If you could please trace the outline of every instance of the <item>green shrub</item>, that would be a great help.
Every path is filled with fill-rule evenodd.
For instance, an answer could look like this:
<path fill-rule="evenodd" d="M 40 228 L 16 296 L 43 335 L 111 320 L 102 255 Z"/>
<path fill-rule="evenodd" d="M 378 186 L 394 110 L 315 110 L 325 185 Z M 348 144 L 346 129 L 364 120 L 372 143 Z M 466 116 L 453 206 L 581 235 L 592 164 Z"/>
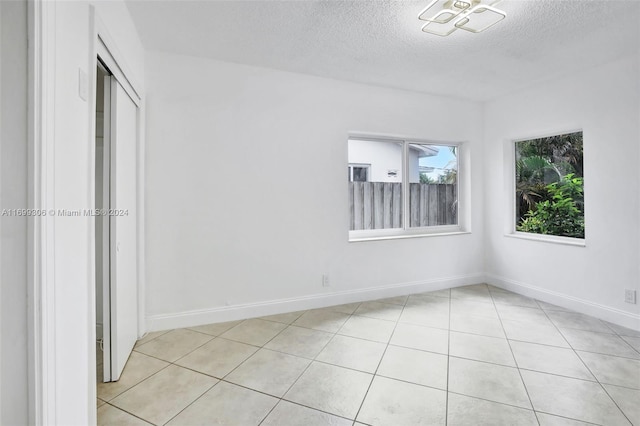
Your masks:
<path fill-rule="evenodd" d="M 535 209 L 529 211 L 518 227 L 518 231 L 579 238 L 584 238 L 583 186 L 583 178 L 577 178 L 572 174 L 567 174 L 561 181 L 547 185 L 546 188 L 552 199 L 536 203 Z"/>

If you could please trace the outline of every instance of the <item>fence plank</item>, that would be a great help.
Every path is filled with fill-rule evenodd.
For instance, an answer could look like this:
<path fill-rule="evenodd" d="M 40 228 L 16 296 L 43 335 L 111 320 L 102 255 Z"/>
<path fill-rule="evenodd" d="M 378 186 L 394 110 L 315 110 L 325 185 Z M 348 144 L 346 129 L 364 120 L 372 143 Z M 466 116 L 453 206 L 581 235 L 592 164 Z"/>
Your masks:
<path fill-rule="evenodd" d="M 383 215 L 384 209 L 383 202 L 384 198 L 383 197 L 384 183 L 380 182 L 373 182 L 373 193 L 374 209 L 373 213 L 374 217 L 374 229 L 384 229 L 384 222 Z"/>
<path fill-rule="evenodd" d="M 438 192 L 437 185 L 429 185 L 429 201 L 428 218 L 429 226 L 433 226 L 437 225 L 438 217 L 438 210 L 437 212 L 438 204 Z"/>
<path fill-rule="evenodd" d="M 392 188 L 393 192 L 392 203 L 393 203 L 392 214 L 393 214 L 392 225 L 393 228 L 402 228 L 402 188 L 401 184 L 393 184 Z"/>
<path fill-rule="evenodd" d="M 363 229 L 363 220 L 364 204 L 363 202 L 364 194 L 363 194 L 365 183 L 361 182 L 354 182 L 354 209 L 355 207 L 354 223 L 355 229 Z"/>
<path fill-rule="evenodd" d="M 357 229 L 355 228 L 354 219 L 355 214 L 354 197 L 354 182 L 349 182 L 349 206 L 350 218 L 349 229 L 352 230 Z"/>
<path fill-rule="evenodd" d="M 373 186 L 364 184 L 364 188 L 363 199 L 364 206 L 363 217 L 363 229 L 369 230 L 370 229 L 374 229 L 373 225 L 373 213 L 374 209 L 373 200 Z"/>
<path fill-rule="evenodd" d="M 402 185 L 398 183 L 386 182 L 349 182 L 350 230 L 397 228 L 402 228 L 402 211 L 403 207 L 402 196 Z M 457 224 L 457 187 L 453 184 L 429 184 L 411 183 L 409 189 L 409 225 L 413 227 Z"/>
<path fill-rule="evenodd" d="M 420 211 L 420 215 L 419 226 L 428 226 L 428 185 L 424 184 L 420 184 L 420 203 L 419 207 Z"/>
<path fill-rule="evenodd" d="M 419 197 L 420 191 L 419 184 L 414 183 L 410 185 L 410 200 L 409 204 L 410 212 L 409 210 L 410 221 L 409 226 L 414 227 L 419 226 Z"/>
<path fill-rule="evenodd" d="M 455 224 L 456 222 L 456 217 L 455 210 L 457 206 L 455 204 L 455 185 L 447 185 L 446 190 L 446 204 L 447 212 L 446 219 L 447 219 L 445 223 L 448 225 Z"/>

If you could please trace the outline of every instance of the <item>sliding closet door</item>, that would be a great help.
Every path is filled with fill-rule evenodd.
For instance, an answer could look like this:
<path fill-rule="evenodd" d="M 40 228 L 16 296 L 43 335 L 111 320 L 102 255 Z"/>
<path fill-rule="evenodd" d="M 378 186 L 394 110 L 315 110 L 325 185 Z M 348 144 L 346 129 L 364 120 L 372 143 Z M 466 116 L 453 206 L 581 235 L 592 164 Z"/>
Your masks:
<path fill-rule="evenodd" d="M 110 239 L 111 264 L 110 297 L 111 365 L 111 381 L 118 380 L 137 339 L 138 321 L 138 290 L 137 279 L 138 275 L 137 254 L 137 157 L 138 111 L 136 105 L 115 78 L 111 76 L 111 150 Z"/>

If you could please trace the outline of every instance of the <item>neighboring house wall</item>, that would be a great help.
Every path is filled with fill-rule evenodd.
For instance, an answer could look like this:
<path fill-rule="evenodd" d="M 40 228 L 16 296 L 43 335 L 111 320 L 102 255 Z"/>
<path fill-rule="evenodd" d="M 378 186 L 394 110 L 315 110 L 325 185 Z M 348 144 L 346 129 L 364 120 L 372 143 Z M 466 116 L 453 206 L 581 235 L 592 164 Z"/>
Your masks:
<path fill-rule="evenodd" d="M 374 182 L 402 182 L 402 145 L 397 143 L 367 141 L 359 140 L 349 140 L 349 164 L 370 164 L 370 171 L 369 181 Z M 414 149 L 409 149 L 409 157 L 408 161 L 409 171 L 409 178 L 411 183 L 418 183 L 420 180 L 419 165 L 419 153 Z M 392 176 L 388 175 L 390 171 L 397 171 L 397 176 Z"/>
<path fill-rule="evenodd" d="M 0 425 L 24 425 L 28 423 L 27 336 L 27 222 L 25 217 L 2 216 L 0 222 Z M 1 209 L 18 209 L 27 207 L 27 6 L 26 0 L 14 1 L 0 1 L 0 191 Z"/>
<path fill-rule="evenodd" d="M 378 142 L 355 140 L 349 140 L 349 154 L 348 156 L 350 164 L 370 164 L 369 174 L 370 172 L 369 181 L 374 182 L 402 182 L 402 145 L 398 143 Z M 397 176 L 389 176 L 389 171 L 397 171 Z"/>
<path fill-rule="evenodd" d="M 314 303 L 316 294 L 332 298 L 331 302 L 383 293 L 377 286 L 425 285 L 452 285 L 482 281 L 482 221 L 481 106 L 477 103 L 179 55 L 151 52 L 146 55 L 147 113 L 147 305 L 151 328 L 161 328 L 222 319 L 237 315 L 256 315 L 279 307 L 268 302 L 295 298 L 288 308 Z M 473 180 L 466 174 L 469 193 L 465 202 L 471 205 L 471 234 L 432 238 L 420 238 L 349 244 L 348 183 L 346 177 L 348 135 L 360 132 L 383 135 L 406 134 L 419 140 L 468 141 L 466 164 L 473 164 Z M 329 274 L 331 287 L 322 287 L 322 274 Z M 461 124 L 453 110 L 470 118 Z M 392 287 L 388 292 L 408 291 L 404 287 Z"/>
<path fill-rule="evenodd" d="M 625 59 L 563 78 L 550 81 L 488 103 L 485 110 L 484 194 L 486 210 L 484 215 L 486 228 L 485 260 L 490 282 L 511 286 L 514 290 L 549 299 L 603 317 L 618 321 L 625 320 L 627 325 L 640 329 L 640 305 L 624 304 L 624 289 L 639 289 L 639 212 L 640 178 L 638 164 L 640 157 L 640 78 L 639 55 L 635 54 Z M 507 206 L 513 194 L 505 189 L 505 183 L 514 179 L 505 165 L 514 160 L 505 156 L 505 144 L 512 140 L 576 130 L 584 130 L 584 159 L 586 248 L 504 237 L 514 215 Z"/>

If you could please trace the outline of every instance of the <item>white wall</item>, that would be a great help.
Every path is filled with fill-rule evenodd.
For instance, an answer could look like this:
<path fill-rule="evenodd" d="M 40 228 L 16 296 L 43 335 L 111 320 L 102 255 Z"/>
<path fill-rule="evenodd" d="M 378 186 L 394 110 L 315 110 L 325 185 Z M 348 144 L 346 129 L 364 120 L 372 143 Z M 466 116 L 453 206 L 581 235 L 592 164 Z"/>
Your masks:
<path fill-rule="evenodd" d="M 50 349 L 55 357 L 54 367 L 56 380 L 55 405 L 55 417 L 51 423 L 74 425 L 95 423 L 95 340 L 94 291 L 92 287 L 95 279 L 91 256 L 93 243 L 93 221 L 88 217 L 56 217 L 54 223 L 55 231 L 53 263 L 52 268 L 55 272 L 54 281 L 47 284 L 56 297 L 55 324 L 56 347 Z M 52 141 L 54 175 L 49 188 L 54 194 L 56 209 L 81 209 L 93 207 L 92 184 L 94 157 L 91 122 L 95 113 L 94 104 L 79 97 L 79 70 L 86 72 L 89 77 L 89 92 L 94 89 L 96 58 L 93 48 L 90 22 L 90 3 L 86 1 L 50 3 L 55 10 L 55 55 L 52 59 L 54 74 L 50 77 L 54 86 L 55 128 Z M 117 47 L 118 58 L 126 69 L 140 81 L 143 75 L 144 56 L 142 47 L 125 5 L 121 2 L 96 2 L 97 13 Z"/>
<path fill-rule="evenodd" d="M 624 288 L 638 289 L 639 229 L 639 184 L 640 96 L 638 54 L 617 62 L 533 87 L 487 104 L 485 109 L 484 156 L 485 186 L 486 266 L 491 282 L 640 329 L 639 305 L 624 304 Z M 582 128 L 584 140 L 586 248 L 504 237 L 511 220 L 509 201 L 513 195 L 506 184 L 512 179 L 504 165 L 512 160 L 505 157 L 505 145 L 508 141 Z"/>
<path fill-rule="evenodd" d="M 445 98 L 164 53 L 150 53 L 146 56 L 147 118 L 147 206 L 147 311 L 152 329 L 167 328 L 312 304 L 328 303 L 328 299 L 308 300 L 316 295 L 336 296 L 331 301 L 370 297 L 363 292 L 374 287 L 411 283 L 425 285 L 455 285 L 482 280 L 482 232 L 481 109 L 479 104 Z M 402 136 L 447 141 L 467 141 L 472 168 L 467 178 L 472 188 L 472 234 L 370 242 L 348 243 L 347 140 L 349 132 Z M 472 118 L 462 126 L 448 111 L 456 110 Z M 290 298 L 297 299 L 286 306 L 264 306 L 265 302 Z M 331 288 L 321 287 L 321 274 L 330 274 Z M 387 294 L 409 291 L 400 287 L 387 289 Z M 245 304 L 257 304 L 242 310 L 233 310 Z"/>
<path fill-rule="evenodd" d="M 27 224 L 25 217 L 0 217 L 0 406 L 0 425 L 21 425 L 28 423 L 27 358 Z M 0 204 L 0 209 L 27 208 L 27 1 L 1 1 L 0 6 Z"/>

